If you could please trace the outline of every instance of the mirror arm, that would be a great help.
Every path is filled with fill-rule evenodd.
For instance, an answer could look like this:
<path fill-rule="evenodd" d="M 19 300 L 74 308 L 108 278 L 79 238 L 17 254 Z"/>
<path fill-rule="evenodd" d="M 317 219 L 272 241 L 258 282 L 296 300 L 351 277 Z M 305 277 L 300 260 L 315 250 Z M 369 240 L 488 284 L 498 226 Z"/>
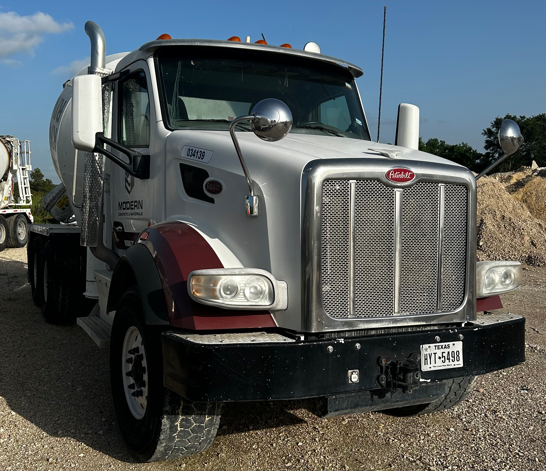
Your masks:
<path fill-rule="evenodd" d="M 229 131 L 235 147 L 239 160 L 246 178 L 249 189 L 250 195 L 254 196 L 252 181 L 247 167 L 242 154 L 235 132 L 235 127 L 239 122 L 244 121 L 250 121 L 254 119 L 254 116 L 250 115 L 242 116 L 235 119 L 231 122 Z"/>
<path fill-rule="evenodd" d="M 150 175 L 150 156 L 141 154 L 110 139 L 105 137 L 103 133 L 96 133 L 96 143 L 93 151 L 104 155 L 133 176 L 140 179 L 149 179 Z M 108 145 L 122 153 L 128 157 L 130 163 L 127 163 L 109 151 L 104 148 L 104 144 Z"/>
<path fill-rule="evenodd" d="M 239 160 L 248 184 L 249 194 L 245 199 L 246 214 L 250 217 L 258 217 L 258 207 L 259 201 L 258 197 L 254 195 L 254 192 L 252 182 L 249 171 L 244 160 L 235 132 L 235 126 L 242 121 L 250 121 L 256 118 L 252 115 L 248 115 L 246 116 L 238 117 L 231 122 L 229 131 L 235 147 Z"/>
<path fill-rule="evenodd" d="M 477 180 L 486 174 L 494 168 L 512 154 L 505 154 L 502 156 L 479 174 L 476 176 L 476 180 Z"/>

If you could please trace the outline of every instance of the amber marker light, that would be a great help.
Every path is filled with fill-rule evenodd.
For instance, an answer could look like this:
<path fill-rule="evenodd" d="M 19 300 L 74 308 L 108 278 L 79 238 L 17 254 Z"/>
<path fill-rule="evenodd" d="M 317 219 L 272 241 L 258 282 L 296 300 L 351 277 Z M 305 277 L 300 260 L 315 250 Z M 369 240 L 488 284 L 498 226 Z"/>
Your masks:
<path fill-rule="evenodd" d="M 229 38 L 228 41 L 241 42 L 241 39 L 240 38 L 236 36 L 233 36 Z"/>
<path fill-rule="evenodd" d="M 168 40 L 172 39 L 170 35 L 168 34 L 162 34 L 156 39 L 159 40 Z"/>
<path fill-rule="evenodd" d="M 280 47 L 287 48 L 292 48 L 292 46 L 290 44 L 286 43 L 281 45 L 280 46 Z"/>
<path fill-rule="evenodd" d="M 261 39 L 255 42 L 256 44 L 267 45 L 267 42 L 263 39 Z"/>

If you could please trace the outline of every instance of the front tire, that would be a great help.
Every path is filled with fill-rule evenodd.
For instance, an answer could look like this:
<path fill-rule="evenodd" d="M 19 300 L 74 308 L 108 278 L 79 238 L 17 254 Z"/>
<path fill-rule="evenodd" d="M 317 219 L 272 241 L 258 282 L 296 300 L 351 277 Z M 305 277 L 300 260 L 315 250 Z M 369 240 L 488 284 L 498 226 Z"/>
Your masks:
<path fill-rule="evenodd" d="M 203 451 L 214 441 L 220 420 L 220 403 L 195 403 L 184 399 L 163 387 L 161 343 L 160 331 L 143 323 L 142 308 L 139 293 L 135 288 L 131 288 L 123 296 L 118 306 L 112 330 L 110 349 L 110 369 L 112 393 L 118 424 L 125 440 L 132 453 L 141 461 L 147 462 L 174 459 Z"/>
<path fill-rule="evenodd" d="M 8 233 L 8 247 L 17 248 L 22 248 L 27 244 L 28 240 L 28 222 L 26 218 L 23 214 L 16 214 L 8 219 L 9 230 Z"/>
<path fill-rule="evenodd" d="M 399 417 L 405 417 L 423 415 L 443 411 L 454 407 L 462 402 L 468 395 L 472 389 L 476 378 L 475 376 L 468 376 L 443 381 L 446 388 L 446 393 L 441 397 L 430 403 L 426 404 L 404 407 L 382 411 L 386 414 Z"/>

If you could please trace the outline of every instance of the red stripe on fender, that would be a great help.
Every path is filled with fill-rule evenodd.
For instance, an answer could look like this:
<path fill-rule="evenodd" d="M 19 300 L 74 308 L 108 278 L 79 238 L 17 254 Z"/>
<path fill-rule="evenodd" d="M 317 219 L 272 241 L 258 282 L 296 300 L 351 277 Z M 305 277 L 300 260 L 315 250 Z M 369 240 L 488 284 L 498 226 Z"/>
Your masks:
<path fill-rule="evenodd" d="M 148 229 L 149 236 L 146 240 L 139 242 L 147 246 L 153 257 L 161 279 L 169 312 L 170 326 L 194 330 L 219 330 L 276 327 L 271 314 L 266 311 L 245 311 L 227 310 L 203 305 L 191 300 L 187 290 L 187 281 L 190 273 L 195 270 L 206 269 L 223 268 L 221 261 L 205 239 L 192 227 L 184 223 L 174 221 L 159 224 Z"/>
<path fill-rule="evenodd" d="M 487 298 L 477 299 L 477 312 L 485 311 L 489 311 L 503 308 L 503 306 L 499 295 L 495 295 Z"/>

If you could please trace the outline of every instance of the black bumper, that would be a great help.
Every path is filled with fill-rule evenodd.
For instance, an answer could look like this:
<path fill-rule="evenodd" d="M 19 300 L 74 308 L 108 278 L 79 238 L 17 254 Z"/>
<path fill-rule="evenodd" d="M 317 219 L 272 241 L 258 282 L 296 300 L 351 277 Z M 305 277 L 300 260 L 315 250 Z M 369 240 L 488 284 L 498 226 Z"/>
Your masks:
<path fill-rule="evenodd" d="M 273 343 L 208 344 L 176 332 L 163 333 L 164 383 L 167 388 L 190 400 L 200 402 L 297 399 L 355 393 L 381 389 L 378 379 L 381 373 L 378 361 L 380 356 L 397 362 L 419 354 L 421 345 L 462 340 L 464 365 L 458 368 L 421 372 L 421 382 L 424 386 L 441 380 L 487 373 L 516 365 L 525 361 L 525 318 L 510 314 L 483 316 L 479 321 L 457 329 L 391 334 L 356 338 L 305 342 Z M 351 383 L 347 373 L 352 370 L 360 370 L 359 383 Z"/>

